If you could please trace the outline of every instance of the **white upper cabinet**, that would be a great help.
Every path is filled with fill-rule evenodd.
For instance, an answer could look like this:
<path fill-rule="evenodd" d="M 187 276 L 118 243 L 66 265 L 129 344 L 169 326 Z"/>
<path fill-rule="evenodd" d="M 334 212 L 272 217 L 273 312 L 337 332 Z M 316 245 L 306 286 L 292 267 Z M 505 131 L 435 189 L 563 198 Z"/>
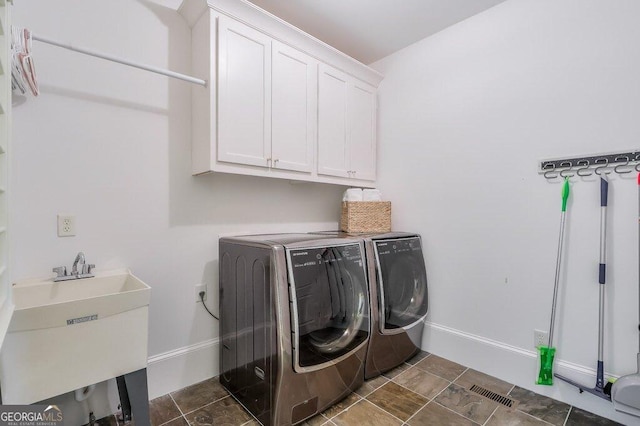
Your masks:
<path fill-rule="evenodd" d="M 361 81 L 355 81 L 347 87 L 349 91 L 347 105 L 350 134 L 349 141 L 349 168 L 351 172 L 351 177 L 357 179 L 376 180 L 376 122 L 377 113 L 376 92 L 375 88 Z"/>
<path fill-rule="evenodd" d="M 318 173 L 321 174 L 342 177 L 349 177 L 347 122 L 347 114 L 348 78 L 346 74 L 322 63 L 319 74 L 318 133 Z"/>
<path fill-rule="evenodd" d="M 269 167 L 271 142 L 271 39 L 264 34 L 234 20 L 221 16 L 219 20 L 218 47 L 218 161 Z"/>
<path fill-rule="evenodd" d="M 318 174 L 372 181 L 376 179 L 376 88 L 324 64 L 320 66 L 319 77 L 318 140 Z"/>
<path fill-rule="evenodd" d="M 273 168 L 312 173 L 313 169 L 314 154 L 313 150 L 316 138 L 317 114 L 317 74 L 318 62 L 306 54 L 274 40 L 272 46 L 272 115 L 271 152 Z"/>
<path fill-rule="evenodd" d="M 376 143 L 376 89 L 382 78 L 379 73 L 349 57 L 244 0 L 184 0 L 179 10 L 192 28 L 192 73 L 207 80 L 207 87 L 192 86 L 192 168 L 194 174 L 220 172 L 367 187 L 375 187 Z"/>

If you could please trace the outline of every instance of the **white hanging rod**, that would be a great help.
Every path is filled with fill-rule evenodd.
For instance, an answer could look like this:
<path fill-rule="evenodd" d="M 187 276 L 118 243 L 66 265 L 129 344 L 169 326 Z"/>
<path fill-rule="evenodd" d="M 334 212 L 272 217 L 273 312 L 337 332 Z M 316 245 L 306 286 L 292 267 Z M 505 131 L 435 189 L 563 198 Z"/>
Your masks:
<path fill-rule="evenodd" d="M 187 75 L 149 65 L 136 63 L 131 61 L 107 54 L 102 53 L 60 42 L 44 37 L 31 33 L 32 39 L 38 41 L 81 53 L 96 57 L 115 62 L 137 68 L 185 81 L 207 87 L 207 81 Z"/>

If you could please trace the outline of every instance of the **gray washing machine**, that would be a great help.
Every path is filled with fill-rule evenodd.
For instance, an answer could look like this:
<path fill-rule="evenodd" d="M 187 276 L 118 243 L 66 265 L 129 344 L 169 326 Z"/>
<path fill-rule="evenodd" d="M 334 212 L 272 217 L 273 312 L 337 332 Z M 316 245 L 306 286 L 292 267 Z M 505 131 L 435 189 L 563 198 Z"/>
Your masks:
<path fill-rule="evenodd" d="M 365 244 L 370 300 L 371 331 L 365 365 L 365 379 L 371 378 L 400 365 L 420 351 L 425 318 L 428 311 L 428 294 L 426 270 L 420 235 L 414 233 L 350 234 L 333 231 L 316 233 L 317 234 L 349 239 L 361 238 Z"/>
<path fill-rule="evenodd" d="M 287 425 L 299 423 L 323 411 L 361 386 L 364 380 L 364 367 L 370 328 L 364 240 L 305 234 L 277 234 L 220 238 L 219 243 L 220 323 L 221 331 L 220 382 L 262 425 Z"/>

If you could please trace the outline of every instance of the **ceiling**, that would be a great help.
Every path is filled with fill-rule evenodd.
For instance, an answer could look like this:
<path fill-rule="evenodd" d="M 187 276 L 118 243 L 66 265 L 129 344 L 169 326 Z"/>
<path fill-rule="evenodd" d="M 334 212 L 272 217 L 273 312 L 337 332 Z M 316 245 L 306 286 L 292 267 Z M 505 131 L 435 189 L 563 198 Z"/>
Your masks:
<path fill-rule="evenodd" d="M 365 64 L 369 64 L 445 28 L 483 11 L 506 0 L 248 0 L 253 3 Z"/>

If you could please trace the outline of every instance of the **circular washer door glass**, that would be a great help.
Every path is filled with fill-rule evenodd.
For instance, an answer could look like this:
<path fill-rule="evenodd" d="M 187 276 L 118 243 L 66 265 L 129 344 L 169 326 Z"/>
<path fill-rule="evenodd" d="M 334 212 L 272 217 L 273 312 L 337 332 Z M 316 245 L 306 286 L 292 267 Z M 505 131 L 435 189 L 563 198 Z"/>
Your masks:
<path fill-rule="evenodd" d="M 296 343 L 294 347 L 300 367 L 318 366 L 337 358 L 359 346 L 367 338 L 369 329 L 367 284 L 361 248 L 359 244 L 350 245 L 290 250 L 288 254 L 290 279 L 290 295 L 292 299 L 292 329 Z"/>

